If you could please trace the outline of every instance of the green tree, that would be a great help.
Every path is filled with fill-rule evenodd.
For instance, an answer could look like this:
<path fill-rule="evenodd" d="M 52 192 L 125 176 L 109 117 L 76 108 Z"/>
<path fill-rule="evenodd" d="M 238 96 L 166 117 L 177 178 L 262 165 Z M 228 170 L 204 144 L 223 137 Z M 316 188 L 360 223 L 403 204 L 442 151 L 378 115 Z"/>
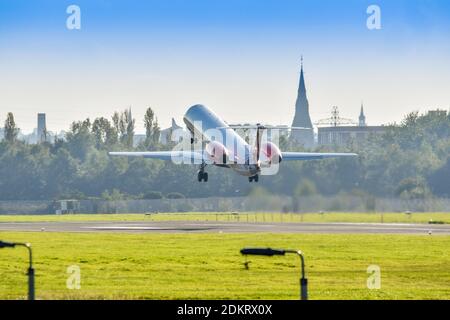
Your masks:
<path fill-rule="evenodd" d="M 160 130 L 157 119 L 152 109 L 149 107 L 146 111 L 145 115 L 144 116 L 144 125 L 146 129 L 146 135 L 145 146 L 146 148 L 150 148 L 155 147 L 158 143 L 160 134 Z"/>
<path fill-rule="evenodd" d="M 14 143 L 17 139 L 17 135 L 18 137 L 19 130 L 16 126 L 13 113 L 9 112 L 5 121 L 4 128 L 4 138 L 7 142 L 12 143 Z"/>
<path fill-rule="evenodd" d="M 450 156 L 446 163 L 442 167 L 435 171 L 430 174 L 428 181 L 433 192 L 434 193 L 439 196 L 443 196 L 450 197 Z"/>
<path fill-rule="evenodd" d="M 305 197 L 315 195 L 317 192 L 316 186 L 315 186 L 314 182 L 308 179 L 302 179 L 299 183 L 294 191 L 294 195 L 298 197 Z"/>
<path fill-rule="evenodd" d="M 120 115 L 117 111 L 113 113 L 112 120 L 112 124 L 114 128 L 118 135 L 121 131 L 120 130 Z"/>
<path fill-rule="evenodd" d="M 94 147 L 94 140 L 91 134 L 91 123 L 89 118 L 83 121 L 73 122 L 70 130 L 66 135 L 67 145 L 71 154 L 76 158 L 82 160 L 86 160 L 90 149 Z"/>
<path fill-rule="evenodd" d="M 72 189 L 77 179 L 78 173 L 78 166 L 76 160 L 72 157 L 68 151 L 64 149 L 60 149 L 52 160 L 49 168 L 49 172 L 47 177 L 47 181 L 52 182 L 47 185 L 53 198 L 59 198 L 65 194 L 73 193 Z"/>
<path fill-rule="evenodd" d="M 161 192 L 157 191 L 150 191 L 146 193 L 142 196 L 142 199 L 150 200 L 157 199 L 161 199 L 163 198 L 163 194 Z"/>
<path fill-rule="evenodd" d="M 402 198 L 411 199 L 424 198 L 429 194 L 429 190 L 426 184 L 422 179 L 418 178 L 408 178 L 402 180 L 396 190 L 396 195 Z"/>
<path fill-rule="evenodd" d="M 118 128 L 119 126 L 120 137 L 121 143 L 127 147 L 128 148 L 132 148 L 133 146 L 134 133 L 135 125 L 135 119 L 132 118 L 132 115 L 131 108 L 130 108 L 123 111 L 120 117 L 119 123 Z"/>
<path fill-rule="evenodd" d="M 102 194 L 102 199 L 106 200 L 115 201 L 124 200 L 126 199 L 126 195 L 120 192 L 121 191 L 117 189 L 113 189 L 110 193 L 108 190 L 105 190 Z"/>
<path fill-rule="evenodd" d="M 118 141 L 117 132 L 114 126 L 113 126 L 106 118 L 103 117 L 95 119 L 92 125 L 92 132 L 94 136 L 95 141 L 95 145 L 97 149 L 109 149 L 115 145 Z"/>

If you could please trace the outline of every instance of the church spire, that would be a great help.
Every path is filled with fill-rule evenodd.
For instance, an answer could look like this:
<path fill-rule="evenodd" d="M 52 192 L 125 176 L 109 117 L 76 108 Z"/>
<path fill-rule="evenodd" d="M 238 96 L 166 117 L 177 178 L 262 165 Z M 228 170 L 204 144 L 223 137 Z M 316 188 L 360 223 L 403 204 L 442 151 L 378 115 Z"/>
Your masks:
<path fill-rule="evenodd" d="M 295 127 L 309 128 L 309 130 L 298 130 L 291 132 L 290 140 L 305 147 L 309 148 L 313 147 L 314 143 L 314 136 L 313 127 L 310 116 L 309 111 L 309 105 L 307 97 L 306 87 L 305 83 L 303 65 L 303 56 L 301 56 L 301 67 L 300 76 L 297 99 L 295 107 L 295 114 L 292 126 Z"/>
<path fill-rule="evenodd" d="M 363 103 L 361 103 L 361 109 L 359 117 L 359 126 L 366 126 L 366 118 L 364 114 Z"/>
<path fill-rule="evenodd" d="M 300 79 L 299 86 L 298 90 L 299 94 L 304 95 L 306 98 L 306 89 L 304 77 L 303 64 L 303 54 L 301 57 L 301 64 Z"/>

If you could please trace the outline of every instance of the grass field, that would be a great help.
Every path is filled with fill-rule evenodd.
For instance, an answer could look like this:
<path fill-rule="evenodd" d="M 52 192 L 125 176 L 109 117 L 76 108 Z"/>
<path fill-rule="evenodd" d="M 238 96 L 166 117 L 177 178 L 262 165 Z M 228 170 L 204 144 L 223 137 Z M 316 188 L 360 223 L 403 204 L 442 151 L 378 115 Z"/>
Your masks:
<path fill-rule="evenodd" d="M 36 272 L 37 298 L 42 299 L 298 299 L 299 262 L 297 256 L 275 257 L 271 258 L 251 257 L 250 270 L 245 270 L 243 266 L 245 259 L 238 252 L 244 246 L 254 246 L 301 249 L 305 252 L 311 299 L 450 299 L 450 236 L 368 235 L 257 234 L 141 234 L 22 233 L 0 232 L 0 240 L 31 242 L 33 246 Z M 0 249 L 0 299 L 22 299 L 26 297 L 26 280 L 27 254 L 24 248 Z M 70 290 L 66 288 L 67 268 L 72 265 L 80 266 L 81 273 L 81 290 Z M 368 266 L 374 264 L 381 268 L 381 290 L 369 290 L 366 285 Z"/>
<path fill-rule="evenodd" d="M 437 222 L 450 223 L 450 213 L 414 213 L 410 214 L 400 213 L 310 213 L 303 214 L 259 213 L 241 213 L 237 214 L 223 213 L 160 213 L 151 215 L 137 214 L 80 214 L 58 215 L 0 215 L 0 222 L 25 222 L 29 221 L 33 222 L 78 221 L 171 221 L 175 220 L 196 221 L 220 221 L 225 222 L 229 221 L 252 222 L 298 222 L 352 222 L 356 223 L 360 222 L 373 223 L 427 223 L 431 220 Z"/>

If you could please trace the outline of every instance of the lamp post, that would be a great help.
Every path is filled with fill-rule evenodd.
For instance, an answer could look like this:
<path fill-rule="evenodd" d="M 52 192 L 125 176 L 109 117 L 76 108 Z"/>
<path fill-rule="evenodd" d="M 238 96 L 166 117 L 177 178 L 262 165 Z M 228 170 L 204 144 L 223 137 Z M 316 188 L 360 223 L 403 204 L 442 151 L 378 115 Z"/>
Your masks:
<path fill-rule="evenodd" d="M 245 248 L 240 251 L 244 255 L 250 255 L 269 256 L 280 255 L 284 256 L 285 254 L 289 254 L 291 253 L 296 254 L 300 257 L 301 265 L 300 291 L 300 300 L 308 300 L 307 287 L 308 282 L 305 273 L 305 264 L 303 252 L 299 250 L 270 249 L 272 248 Z"/>
<path fill-rule="evenodd" d="M 35 291 L 34 280 L 35 272 L 33 268 L 32 261 L 32 253 L 31 244 L 27 243 L 23 243 L 5 242 L 0 240 L 0 249 L 3 248 L 13 248 L 17 246 L 21 246 L 26 247 L 29 253 L 29 265 L 27 274 L 28 276 L 28 299 L 30 300 L 34 300 L 35 298 Z"/>

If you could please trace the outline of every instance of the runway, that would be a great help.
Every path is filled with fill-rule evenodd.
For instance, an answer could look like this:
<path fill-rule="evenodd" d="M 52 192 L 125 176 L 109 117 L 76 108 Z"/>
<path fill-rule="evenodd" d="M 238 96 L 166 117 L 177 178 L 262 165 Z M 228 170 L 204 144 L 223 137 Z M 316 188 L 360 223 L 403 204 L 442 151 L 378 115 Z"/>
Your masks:
<path fill-rule="evenodd" d="M 98 232 L 109 233 L 311 233 L 334 234 L 404 234 L 427 235 L 431 234 L 436 235 L 450 235 L 450 225 L 405 224 L 355 223 L 249 223 L 227 222 L 196 222 L 176 221 L 154 222 L 100 222 L 25 222 L 9 223 L 11 222 L 0 223 L 0 231 L 12 231 L 17 232 L 21 231 L 34 232 L 75 232 L 94 233 Z"/>

